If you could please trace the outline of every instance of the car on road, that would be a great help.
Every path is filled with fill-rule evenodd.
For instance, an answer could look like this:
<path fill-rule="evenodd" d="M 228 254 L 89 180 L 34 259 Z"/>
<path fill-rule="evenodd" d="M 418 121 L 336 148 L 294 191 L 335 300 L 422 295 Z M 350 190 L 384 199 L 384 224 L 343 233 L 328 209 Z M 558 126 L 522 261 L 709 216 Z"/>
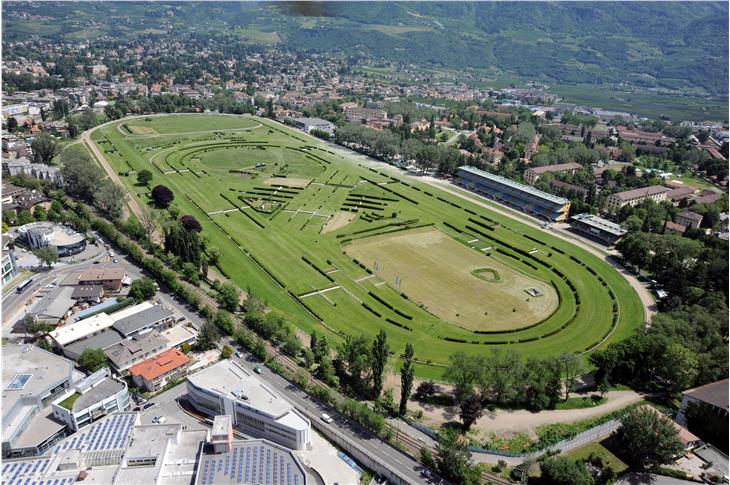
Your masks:
<path fill-rule="evenodd" d="M 323 413 L 321 416 L 322 421 L 323 421 L 328 424 L 332 423 L 333 422 L 333 418 L 326 413 Z"/>
<path fill-rule="evenodd" d="M 254 372 L 258 373 L 256 374 L 260 374 L 262 373 L 262 369 L 260 365 L 259 367 L 258 365 L 254 367 Z"/>
<path fill-rule="evenodd" d="M 242 357 L 242 353 L 239 351 L 238 350 L 235 354 L 235 355 L 237 358 L 241 358 Z"/>
<path fill-rule="evenodd" d="M 91 264 L 100 264 L 100 261 L 95 261 Z"/>
<path fill-rule="evenodd" d="M 116 259 L 113 259 L 113 263 L 118 263 L 118 259 L 114 258 Z"/>
<path fill-rule="evenodd" d="M 155 406 L 157 404 L 154 402 L 148 402 L 143 405 L 143 410 L 146 410 Z"/>

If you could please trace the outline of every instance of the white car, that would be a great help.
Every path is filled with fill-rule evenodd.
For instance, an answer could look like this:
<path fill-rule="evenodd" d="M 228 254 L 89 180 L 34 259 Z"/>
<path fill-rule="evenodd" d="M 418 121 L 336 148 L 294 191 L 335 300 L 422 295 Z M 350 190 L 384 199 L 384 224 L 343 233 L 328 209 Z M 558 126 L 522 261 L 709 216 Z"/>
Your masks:
<path fill-rule="evenodd" d="M 157 421 L 157 424 L 163 424 L 167 421 L 166 417 L 162 416 L 161 415 Z"/>
<path fill-rule="evenodd" d="M 322 421 L 323 421 L 328 424 L 332 423 L 333 422 L 333 418 L 326 413 L 323 413 L 321 416 Z"/>

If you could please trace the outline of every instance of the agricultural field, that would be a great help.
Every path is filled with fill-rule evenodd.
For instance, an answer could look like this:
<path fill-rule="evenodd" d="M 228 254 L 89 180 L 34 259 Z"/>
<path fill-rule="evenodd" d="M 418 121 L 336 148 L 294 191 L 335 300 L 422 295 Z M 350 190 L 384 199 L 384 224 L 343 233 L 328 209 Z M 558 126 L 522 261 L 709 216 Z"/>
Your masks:
<path fill-rule="evenodd" d="M 249 288 L 304 331 L 317 330 L 336 343 L 349 333 L 373 336 L 383 328 L 388 334 L 391 351 L 398 357 L 407 342 L 413 343 L 418 361 L 415 372 L 423 378 L 440 378 L 452 352 L 479 354 L 498 348 L 511 348 L 525 356 L 545 357 L 570 352 L 585 354 L 629 335 L 644 323 L 640 300 L 625 280 L 599 258 L 537 229 L 424 184 L 377 170 L 340 156 L 326 144 L 273 121 L 249 116 L 200 115 L 151 116 L 107 124 L 91 136 L 121 177 L 131 194 L 143 204 L 150 204 L 149 188 L 161 183 L 172 189 L 180 214 L 191 214 L 200 221 L 210 244 L 222 250 L 218 270 L 243 289 Z M 149 168 L 155 175 L 148 188 L 137 185 L 135 171 Z"/>

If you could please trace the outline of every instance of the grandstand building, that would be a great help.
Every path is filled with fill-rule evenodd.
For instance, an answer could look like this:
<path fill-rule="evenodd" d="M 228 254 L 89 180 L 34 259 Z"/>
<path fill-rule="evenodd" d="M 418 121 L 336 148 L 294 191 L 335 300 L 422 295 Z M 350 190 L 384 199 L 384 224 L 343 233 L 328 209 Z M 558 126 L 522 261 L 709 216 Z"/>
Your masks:
<path fill-rule="evenodd" d="M 486 197 L 492 199 L 510 207 L 547 221 L 560 222 L 567 220 L 570 207 L 570 201 L 566 199 L 511 180 L 470 166 L 461 166 L 457 174 L 457 184 Z"/>
<path fill-rule="evenodd" d="M 286 401 L 260 380 L 237 363 L 231 360 L 224 360 L 190 376 L 186 383 L 189 402 L 197 409 L 206 414 L 212 416 L 228 414 L 232 417 L 234 426 L 245 434 L 269 440 L 295 450 L 304 450 L 311 440 L 309 420 L 298 412 Z"/>
<path fill-rule="evenodd" d="M 571 218 L 571 227 L 576 231 L 590 238 L 598 240 L 608 246 L 616 244 L 627 232 L 620 225 L 594 215 L 587 213 L 582 213 Z"/>

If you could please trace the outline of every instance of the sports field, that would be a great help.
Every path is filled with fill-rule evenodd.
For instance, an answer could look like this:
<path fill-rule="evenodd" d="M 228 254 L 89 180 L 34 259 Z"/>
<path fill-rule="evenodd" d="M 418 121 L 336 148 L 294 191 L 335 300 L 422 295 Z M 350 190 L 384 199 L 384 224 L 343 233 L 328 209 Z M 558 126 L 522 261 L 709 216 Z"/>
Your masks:
<path fill-rule="evenodd" d="M 478 354 L 493 348 L 512 348 L 523 355 L 544 356 L 570 352 L 583 353 L 625 337 L 643 324 L 641 302 L 626 281 L 600 259 L 549 234 L 426 185 L 369 168 L 336 154 L 328 145 L 278 123 L 251 116 L 197 115 L 157 115 L 112 123 L 95 131 L 92 138 L 120 174 L 129 191 L 144 204 L 149 203 L 149 188 L 137 186 L 135 172 L 147 168 L 155 174 L 150 187 L 160 183 L 172 188 L 180 214 L 192 214 L 200 221 L 211 244 L 221 249 L 219 271 L 243 288 L 250 288 L 304 331 L 315 329 L 337 342 L 349 333 L 373 336 L 382 328 L 388 333 L 391 350 L 399 356 L 408 341 L 415 345 L 418 376 L 440 378 L 449 355 L 457 351 Z"/>

